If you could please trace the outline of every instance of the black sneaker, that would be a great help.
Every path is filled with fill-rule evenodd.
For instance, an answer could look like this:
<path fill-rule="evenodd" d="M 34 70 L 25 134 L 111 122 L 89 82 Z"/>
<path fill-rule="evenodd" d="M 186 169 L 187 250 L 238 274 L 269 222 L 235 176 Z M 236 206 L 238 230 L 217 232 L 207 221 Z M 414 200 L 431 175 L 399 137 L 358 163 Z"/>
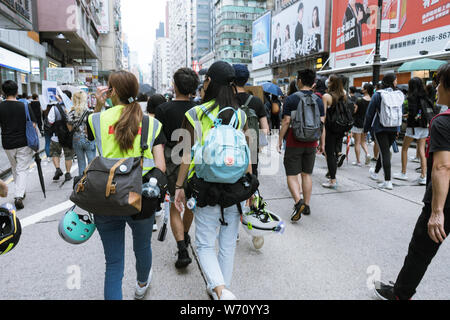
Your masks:
<path fill-rule="evenodd" d="M 69 182 L 68 181 L 72 180 L 72 177 L 70 173 L 66 173 L 65 176 L 65 182 Z"/>
<path fill-rule="evenodd" d="M 15 198 L 15 206 L 17 210 L 21 210 L 24 209 L 23 198 Z"/>
<path fill-rule="evenodd" d="M 53 181 L 58 181 L 60 178 L 61 177 L 64 175 L 60 168 L 57 168 L 55 174 L 53 178 Z"/>
<path fill-rule="evenodd" d="M 345 154 L 341 154 L 343 155 L 338 156 L 338 162 L 337 164 L 338 168 L 341 168 L 343 165 L 346 158 L 346 155 Z"/>
<path fill-rule="evenodd" d="M 189 256 L 188 249 L 178 250 L 178 259 L 175 264 L 175 267 L 178 269 L 186 268 L 188 265 L 192 263 L 192 259 Z"/>
<path fill-rule="evenodd" d="M 374 292 L 377 298 L 381 300 L 399 300 L 397 296 L 394 293 L 394 283 L 390 282 L 388 285 L 378 281 L 373 284 L 375 285 Z"/>
<path fill-rule="evenodd" d="M 302 214 L 306 216 L 310 216 L 311 215 L 311 211 L 310 206 L 306 205 L 305 204 L 305 208 Z"/>
<path fill-rule="evenodd" d="M 294 222 L 298 222 L 301 218 L 301 216 L 304 211 L 306 207 L 306 206 L 304 202 L 302 198 L 296 205 L 295 204 L 294 211 L 291 216 L 291 221 Z"/>

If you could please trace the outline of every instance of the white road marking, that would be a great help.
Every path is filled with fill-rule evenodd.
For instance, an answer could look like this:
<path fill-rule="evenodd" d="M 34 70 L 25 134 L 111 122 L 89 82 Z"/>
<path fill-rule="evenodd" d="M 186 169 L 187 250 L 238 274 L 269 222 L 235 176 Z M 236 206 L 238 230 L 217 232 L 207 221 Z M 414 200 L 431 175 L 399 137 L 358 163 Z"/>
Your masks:
<path fill-rule="evenodd" d="M 22 228 L 24 228 L 37 223 L 48 217 L 55 215 L 67 210 L 75 205 L 74 204 L 74 203 L 70 201 L 65 202 L 55 206 L 23 219 L 21 219 L 21 224 Z"/>

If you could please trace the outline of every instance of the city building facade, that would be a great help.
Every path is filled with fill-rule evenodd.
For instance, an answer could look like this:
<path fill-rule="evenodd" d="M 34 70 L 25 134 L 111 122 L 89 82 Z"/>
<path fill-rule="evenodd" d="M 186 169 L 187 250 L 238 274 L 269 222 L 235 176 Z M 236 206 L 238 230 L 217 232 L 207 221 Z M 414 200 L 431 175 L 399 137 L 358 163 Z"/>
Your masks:
<path fill-rule="evenodd" d="M 152 69 L 151 74 L 152 80 L 152 85 L 157 93 L 163 94 L 169 91 L 172 86 L 172 76 L 173 74 L 170 68 L 171 50 L 172 50 L 171 39 L 167 38 L 158 38 L 155 43 L 153 54 Z"/>

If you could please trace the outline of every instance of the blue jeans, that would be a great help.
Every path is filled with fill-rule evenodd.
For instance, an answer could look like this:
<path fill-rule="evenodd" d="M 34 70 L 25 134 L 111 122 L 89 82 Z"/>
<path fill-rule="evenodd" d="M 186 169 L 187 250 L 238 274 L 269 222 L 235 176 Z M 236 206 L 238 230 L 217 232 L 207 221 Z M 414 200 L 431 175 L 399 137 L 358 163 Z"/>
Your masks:
<path fill-rule="evenodd" d="M 124 275 L 125 251 L 125 228 L 127 223 L 132 230 L 133 240 L 133 247 L 136 259 L 137 281 L 144 284 L 147 283 L 152 265 L 152 257 L 151 240 L 155 216 L 153 215 L 148 219 L 135 221 L 130 217 L 111 217 L 95 216 L 95 222 L 103 244 L 106 262 L 106 267 L 104 287 L 104 294 L 105 300 L 122 300 L 122 280 Z"/>
<path fill-rule="evenodd" d="M 194 213 L 196 229 L 195 230 L 195 235 L 197 250 L 199 261 L 206 277 L 209 289 L 213 289 L 219 286 L 230 286 L 233 270 L 234 261 L 237 238 L 240 224 L 240 215 L 236 206 L 225 209 L 224 216 L 226 222 L 229 226 L 222 226 L 219 220 L 221 217 L 221 211 L 219 206 L 213 207 L 209 206 L 204 208 L 197 208 Z M 216 252 L 216 248 L 217 230 L 219 227 L 219 251 L 217 256 Z"/>
<path fill-rule="evenodd" d="M 96 149 L 95 142 L 89 140 L 84 136 L 78 135 L 74 135 L 73 142 L 73 148 L 77 156 L 78 164 L 79 176 L 82 176 L 87 165 L 93 161 L 96 156 Z M 87 163 L 85 162 L 87 157 Z"/>

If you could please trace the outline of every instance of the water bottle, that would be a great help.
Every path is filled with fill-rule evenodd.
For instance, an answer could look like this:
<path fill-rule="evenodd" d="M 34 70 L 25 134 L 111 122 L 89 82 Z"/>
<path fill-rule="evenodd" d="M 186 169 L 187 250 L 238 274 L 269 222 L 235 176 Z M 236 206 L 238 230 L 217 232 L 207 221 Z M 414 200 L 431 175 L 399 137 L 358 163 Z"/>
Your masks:
<path fill-rule="evenodd" d="M 392 145 L 394 153 L 399 153 L 399 149 L 398 145 L 396 141 L 394 141 L 393 145 Z"/>
<path fill-rule="evenodd" d="M 149 182 L 144 184 L 143 187 L 142 194 L 145 198 L 154 199 L 158 198 L 160 194 L 160 190 L 158 186 L 157 187 L 157 182 L 158 182 L 156 178 L 151 178 Z"/>
<path fill-rule="evenodd" d="M 193 210 L 195 210 L 197 204 L 197 200 L 195 198 L 191 198 L 191 199 L 187 201 L 187 208 L 192 211 Z"/>

